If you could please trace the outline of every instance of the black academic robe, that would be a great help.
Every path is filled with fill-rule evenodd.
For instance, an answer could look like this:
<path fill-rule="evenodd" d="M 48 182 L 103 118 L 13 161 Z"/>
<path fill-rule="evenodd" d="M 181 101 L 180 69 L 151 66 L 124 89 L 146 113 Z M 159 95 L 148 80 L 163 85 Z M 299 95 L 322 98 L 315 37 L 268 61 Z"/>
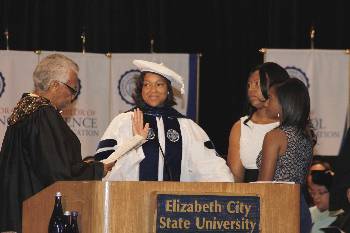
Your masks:
<path fill-rule="evenodd" d="M 81 146 L 80 141 L 64 120 L 59 112 L 44 98 L 25 95 L 21 100 L 15 109 L 9 120 L 9 124 L 3 142 L 0 154 L 0 232 L 5 231 L 14 231 L 21 232 L 21 222 L 22 202 L 56 181 L 83 180 L 100 180 L 103 176 L 103 164 L 95 162 L 91 163 L 83 163 L 81 157 Z M 24 108 L 24 110 L 19 110 L 19 108 Z"/>
<path fill-rule="evenodd" d="M 337 216 L 336 220 L 329 226 L 332 227 L 336 227 L 336 228 L 341 230 L 346 233 L 349 233 L 350 231 L 350 212 L 344 212 Z M 339 231 L 324 231 L 327 232 L 341 232 Z"/>
<path fill-rule="evenodd" d="M 332 211 L 342 209 L 350 213 L 350 204 L 346 196 L 346 191 L 350 186 L 350 128 L 349 128 L 344 138 L 339 154 L 335 160 L 334 168 L 335 176 L 334 176 L 330 193 L 329 210 Z"/>

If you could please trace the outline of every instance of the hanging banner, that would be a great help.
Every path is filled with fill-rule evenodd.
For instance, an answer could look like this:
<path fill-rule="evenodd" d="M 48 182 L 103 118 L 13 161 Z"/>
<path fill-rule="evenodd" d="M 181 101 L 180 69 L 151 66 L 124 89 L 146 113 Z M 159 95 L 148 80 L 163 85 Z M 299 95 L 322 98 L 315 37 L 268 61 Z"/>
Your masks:
<path fill-rule="evenodd" d="M 32 74 L 38 62 L 38 56 L 34 52 L 12 51 L 0 51 L 0 140 L 1 144 L 4 137 L 7 126 L 7 121 L 17 103 L 20 99 L 23 93 L 27 93 L 33 91 L 34 86 L 32 76 Z"/>
<path fill-rule="evenodd" d="M 285 68 L 290 75 L 303 81 L 309 90 L 311 101 L 311 118 L 317 137 L 317 144 L 314 149 L 314 155 L 334 156 L 338 154 L 346 126 L 346 119 L 349 100 L 349 73 L 350 69 L 349 56 L 344 50 L 300 50 L 278 49 L 267 49 L 265 56 L 265 61 L 270 61 L 278 63 Z"/>
<path fill-rule="evenodd" d="M 133 107 L 132 93 L 134 86 L 134 77 L 140 73 L 132 63 L 133 59 L 142 59 L 157 62 L 162 62 L 170 68 L 176 71 L 183 77 L 185 84 L 185 94 L 181 95 L 178 91 L 174 93 L 178 104 L 175 108 L 182 113 L 193 119 L 196 119 L 197 73 L 197 55 L 179 54 L 112 54 L 110 57 L 102 54 L 62 52 L 58 52 L 70 58 L 79 65 L 79 80 L 80 88 L 77 99 L 68 108 L 64 110 L 62 114 L 68 124 L 81 141 L 82 153 L 83 158 L 90 155 L 94 155 L 99 141 L 111 120 L 118 114 L 128 110 Z M 23 93 L 33 92 L 33 83 L 32 74 L 40 59 L 57 52 L 44 51 L 38 55 L 33 52 L 13 51 L 0 51 L 0 142 L 2 142 L 7 126 L 7 120 L 16 104 Z"/>

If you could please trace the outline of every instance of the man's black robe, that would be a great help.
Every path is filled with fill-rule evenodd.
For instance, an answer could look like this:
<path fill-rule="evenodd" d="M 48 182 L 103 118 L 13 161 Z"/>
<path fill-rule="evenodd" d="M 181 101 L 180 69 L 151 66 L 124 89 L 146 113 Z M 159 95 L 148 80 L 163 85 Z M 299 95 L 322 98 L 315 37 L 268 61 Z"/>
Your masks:
<path fill-rule="evenodd" d="M 25 94 L 17 105 L 8 121 L 9 125 L 4 138 L 0 154 L 0 231 L 14 231 L 21 232 L 21 224 L 22 202 L 33 195 L 56 181 L 63 180 L 100 180 L 103 175 L 103 163 L 83 163 L 81 157 L 81 145 L 79 140 L 63 119 L 61 115 L 47 99 L 41 97 Z"/>

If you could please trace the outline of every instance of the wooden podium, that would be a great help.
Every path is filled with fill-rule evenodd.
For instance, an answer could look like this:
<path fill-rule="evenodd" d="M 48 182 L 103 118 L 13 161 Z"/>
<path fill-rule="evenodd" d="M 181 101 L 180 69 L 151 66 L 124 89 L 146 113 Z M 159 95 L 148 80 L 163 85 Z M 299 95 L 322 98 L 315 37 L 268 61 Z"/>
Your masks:
<path fill-rule="evenodd" d="M 241 196 L 254 194 L 260 197 L 260 232 L 265 233 L 295 233 L 299 232 L 300 195 L 299 185 L 262 183 L 247 184 L 241 183 L 233 184 L 235 183 L 177 182 L 106 182 L 91 181 L 87 182 L 57 182 L 28 199 L 23 204 L 23 233 L 32 233 L 34 232 L 43 233 L 47 232 L 49 219 L 53 209 L 55 192 L 62 192 L 62 202 L 64 210 L 77 210 L 79 214 L 78 222 L 81 233 L 148 233 L 153 232 L 155 201 L 155 192 L 168 193 L 184 193 L 230 195 L 236 195 Z"/>

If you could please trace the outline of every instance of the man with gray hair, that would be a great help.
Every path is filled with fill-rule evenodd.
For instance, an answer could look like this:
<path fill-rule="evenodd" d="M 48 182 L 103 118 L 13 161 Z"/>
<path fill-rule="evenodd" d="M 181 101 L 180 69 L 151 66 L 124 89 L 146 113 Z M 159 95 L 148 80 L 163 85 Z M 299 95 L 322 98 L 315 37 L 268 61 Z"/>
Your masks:
<path fill-rule="evenodd" d="M 75 99 L 78 92 L 78 76 L 79 67 L 75 62 L 68 58 L 62 55 L 58 54 L 55 54 L 48 56 L 41 61 L 36 68 L 33 74 L 33 79 L 34 83 L 35 91 L 39 96 L 42 96 L 50 100 L 55 107 L 60 110 L 67 106 Z M 56 91 L 57 87 L 62 91 L 59 96 Z M 63 88 L 65 90 L 61 90 Z"/>
<path fill-rule="evenodd" d="M 46 57 L 39 63 L 33 74 L 33 78 L 35 89 L 33 93 L 25 93 L 17 104 L 8 120 L 8 125 L 0 153 L 0 232 L 7 231 L 22 232 L 21 225 L 22 202 L 41 190 L 59 180 L 101 180 L 114 164 L 105 164 L 98 162 L 92 162 L 86 163 L 82 161 L 80 141 L 61 116 L 60 112 L 76 99 L 78 91 L 78 65 L 70 59 L 60 54 L 54 54 Z"/>

